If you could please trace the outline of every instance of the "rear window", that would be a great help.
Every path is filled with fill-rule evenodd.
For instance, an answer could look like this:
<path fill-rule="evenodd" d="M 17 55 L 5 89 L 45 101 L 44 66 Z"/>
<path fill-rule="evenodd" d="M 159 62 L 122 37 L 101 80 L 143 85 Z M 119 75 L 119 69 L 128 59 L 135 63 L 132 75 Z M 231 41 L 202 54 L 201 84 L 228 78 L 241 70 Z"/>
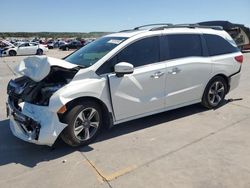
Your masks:
<path fill-rule="evenodd" d="M 238 52 L 239 50 L 237 46 L 235 44 L 235 46 L 231 43 L 220 36 L 208 34 L 204 34 L 205 39 L 207 44 L 208 50 L 210 56 L 221 55 L 231 53 Z"/>

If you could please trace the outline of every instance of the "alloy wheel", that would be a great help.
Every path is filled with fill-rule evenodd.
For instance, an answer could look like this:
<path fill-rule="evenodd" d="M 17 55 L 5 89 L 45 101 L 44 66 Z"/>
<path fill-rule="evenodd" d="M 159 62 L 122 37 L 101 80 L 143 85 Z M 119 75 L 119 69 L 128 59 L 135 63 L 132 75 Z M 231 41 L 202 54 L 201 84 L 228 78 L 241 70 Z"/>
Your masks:
<path fill-rule="evenodd" d="M 74 123 L 74 133 L 76 137 L 77 138 L 82 141 L 85 141 L 91 139 L 95 134 L 98 129 L 100 122 L 100 118 L 99 114 L 97 110 L 93 108 L 86 108 L 82 110 L 77 116 Z"/>
<path fill-rule="evenodd" d="M 225 90 L 225 88 L 222 82 L 221 81 L 217 81 L 213 83 L 210 88 L 208 94 L 208 100 L 211 105 L 216 106 L 220 103 L 224 96 Z"/>

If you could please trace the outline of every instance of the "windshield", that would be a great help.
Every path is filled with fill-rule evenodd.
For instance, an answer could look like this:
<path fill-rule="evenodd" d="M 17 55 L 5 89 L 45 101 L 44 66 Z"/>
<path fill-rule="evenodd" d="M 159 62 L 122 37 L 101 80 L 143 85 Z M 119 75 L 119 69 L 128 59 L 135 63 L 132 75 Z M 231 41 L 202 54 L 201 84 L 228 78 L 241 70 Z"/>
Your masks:
<path fill-rule="evenodd" d="M 67 61 L 71 63 L 76 64 L 83 67 L 88 67 L 94 64 L 109 52 L 124 41 L 124 40 L 128 39 L 124 37 L 103 37 L 93 42 L 88 44 L 75 52 L 64 59 Z"/>

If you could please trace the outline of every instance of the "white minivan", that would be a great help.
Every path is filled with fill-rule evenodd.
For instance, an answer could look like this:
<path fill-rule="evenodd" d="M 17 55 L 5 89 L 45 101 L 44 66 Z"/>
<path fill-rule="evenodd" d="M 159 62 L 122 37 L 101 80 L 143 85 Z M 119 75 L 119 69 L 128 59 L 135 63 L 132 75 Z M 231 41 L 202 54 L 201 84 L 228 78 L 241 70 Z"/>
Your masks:
<path fill-rule="evenodd" d="M 158 26 L 154 24 L 150 28 L 138 27 L 134 29 L 123 31 L 105 36 L 89 44 L 74 52 L 62 60 L 43 56 L 28 57 L 19 64 L 18 71 L 22 76 L 9 82 L 7 90 L 8 94 L 7 111 L 10 118 L 10 127 L 14 135 L 26 141 L 38 144 L 52 146 L 59 135 L 68 144 L 72 146 L 86 145 L 93 141 L 104 126 L 111 126 L 119 123 L 200 102 L 207 108 L 214 108 L 221 105 L 227 93 L 238 86 L 240 77 L 241 65 L 243 61 L 243 56 L 230 36 L 219 27 L 212 27 L 196 25 L 173 25 L 169 24 Z"/>

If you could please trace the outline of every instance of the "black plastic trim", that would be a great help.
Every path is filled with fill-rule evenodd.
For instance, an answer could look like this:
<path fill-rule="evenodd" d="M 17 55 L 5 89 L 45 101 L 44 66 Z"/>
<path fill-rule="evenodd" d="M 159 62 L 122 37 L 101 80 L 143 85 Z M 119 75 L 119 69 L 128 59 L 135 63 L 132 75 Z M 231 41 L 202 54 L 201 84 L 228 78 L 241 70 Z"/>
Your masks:
<path fill-rule="evenodd" d="M 111 107 L 113 113 L 114 119 L 115 117 L 115 112 L 114 114 L 115 110 L 114 112 L 113 102 L 112 99 L 111 92 L 110 79 L 108 75 L 107 76 L 107 81 L 108 85 L 109 95 Z M 112 119 L 112 121 L 113 121 L 113 120 Z"/>

